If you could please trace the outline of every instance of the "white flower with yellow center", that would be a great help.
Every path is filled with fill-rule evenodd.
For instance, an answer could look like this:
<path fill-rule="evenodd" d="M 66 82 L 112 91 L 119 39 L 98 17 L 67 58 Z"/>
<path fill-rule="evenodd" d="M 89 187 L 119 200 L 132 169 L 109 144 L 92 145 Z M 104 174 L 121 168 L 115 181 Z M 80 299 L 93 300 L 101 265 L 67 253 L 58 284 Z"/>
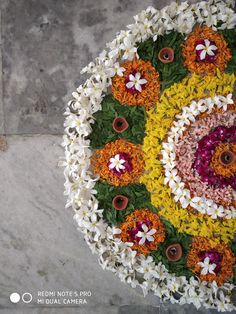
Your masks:
<path fill-rule="evenodd" d="M 212 217 L 210 218 L 217 219 L 218 217 L 222 217 L 225 216 L 225 211 L 223 206 L 222 205 L 218 206 L 215 204 L 212 205 L 212 206 L 208 208 L 207 213 Z"/>
<path fill-rule="evenodd" d="M 215 275 L 214 269 L 215 269 L 217 265 L 214 263 L 210 263 L 210 261 L 209 257 L 206 257 L 203 262 L 199 262 L 198 265 L 201 266 L 202 270 L 201 268 L 201 275 L 207 275 L 209 272 L 209 274 L 213 274 Z"/>
<path fill-rule="evenodd" d="M 146 224 L 142 224 L 142 227 L 143 231 L 139 231 L 136 236 L 140 238 L 141 238 L 139 242 L 139 245 L 145 244 L 146 240 L 150 242 L 153 242 L 154 241 L 154 237 L 152 236 L 156 233 L 156 229 L 153 229 L 149 230 Z"/>
<path fill-rule="evenodd" d="M 210 44 L 212 43 L 207 39 L 205 39 L 204 42 L 204 44 L 199 44 L 196 46 L 196 50 L 201 50 L 200 57 L 201 60 L 204 60 L 208 54 L 210 56 L 215 56 L 215 52 L 213 52 L 217 50 L 217 48 L 214 44 Z"/>
<path fill-rule="evenodd" d="M 115 168 L 119 173 L 120 171 L 121 170 L 125 169 L 125 166 L 123 165 L 125 162 L 125 160 L 124 159 L 120 159 L 120 155 L 118 154 L 113 158 L 114 157 L 110 158 L 109 170 L 110 169 L 114 169 Z"/>
<path fill-rule="evenodd" d="M 141 77 L 140 71 L 139 73 L 138 71 L 135 75 L 131 74 L 129 76 L 129 81 L 130 82 L 126 83 L 126 87 L 129 89 L 133 88 L 133 87 L 140 92 L 142 92 L 142 86 L 140 86 L 147 83 L 147 80 L 142 78 Z"/>

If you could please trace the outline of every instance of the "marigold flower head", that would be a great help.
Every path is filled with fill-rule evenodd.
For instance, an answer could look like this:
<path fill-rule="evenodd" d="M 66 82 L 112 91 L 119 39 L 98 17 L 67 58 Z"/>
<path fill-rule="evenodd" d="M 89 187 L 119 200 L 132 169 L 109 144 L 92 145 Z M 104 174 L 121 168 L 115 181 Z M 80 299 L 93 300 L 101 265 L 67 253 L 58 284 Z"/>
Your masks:
<path fill-rule="evenodd" d="M 147 108 L 154 106 L 157 102 L 159 98 L 160 89 L 159 74 L 152 65 L 150 61 L 144 61 L 140 59 L 135 59 L 132 61 L 125 62 L 122 66 L 125 70 L 122 77 L 117 75 L 112 79 L 112 92 L 114 96 L 120 103 L 129 105 L 133 106 L 137 105 L 144 106 Z M 136 76 L 138 77 L 137 88 L 135 88 L 135 84 Z"/>
<path fill-rule="evenodd" d="M 95 175 L 100 175 L 101 179 L 105 180 L 113 185 L 118 186 L 124 186 L 138 181 L 138 179 L 142 172 L 144 167 L 144 162 L 142 150 L 140 145 L 136 145 L 121 139 L 117 140 L 117 141 L 106 144 L 104 148 L 99 150 L 95 151 L 91 159 L 91 164 L 93 171 Z M 124 170 L 119 172 L 114 169 L 110 167 L 111 163 L 110 161 L 114 159 L 118 154 L 123 158 L 127 159 L 127 165 Z"/>
<path fill-rule="evenodd" d="M 223 243 L 216 243 L 214 244 L 206 238 L 202 237 L 194 237 L 193 240 L 190 251 L 188 255 L 187 262 L 187 266 L 203 281 L 208 281 L 210 282 L 215 281 L 220 286 L 226 281 L 233 277 L 233 268 L 235 265 L 236 259 L 232 251 L 227 244 Z M 213 262 L 214 262 L 216 266 L 215 270 L 215 274 L 211 273 L 207 273 L 206 275 L 201 274 L 201 267 L 199 263 L 202 263 L 203 257 L 207 255 L 211 257 L 214 253 L 214 255 L 218 255 L 217 259 L 213 256 Z M 214 260 L 215 258 L 216 262 Z"/>
<path fill-rule="evenodd" d="M 165 230 L 164 226 L 161 221 L 159 215 L 150 211 L 146 209 L 140 209 L 127 216 L 125 222 L 120 225 L 121 233 L 119 236 L 123 242 L 132 242 L 133 244 L 132 249 L 137 251 L 139 255 L 140 254 L 146 255 L 158 248 L 158 244 L 164 242 L 165 238 Z M 139 232 L 142 228 L 143 225 L 147 226 L 148 230 L 154 230 L 152 233 L 153 241 L 149 241 L 147 240 L 144 244 L 140 244 Z"/>
<path fill-rule="evenodd" d="M 190 34 L 184 44 L 182 53 L 185 60 L 184 63 L 187 68 L 192 72 L 200 74 L 206 74 L 215 75 L 217 67 L 222 73 L 225 69 L 229 60 L 231 59 L 232 55 L 227 43 L 222 35 L 216 32 L 211 28 L 207 26 L 197 26 Z M 202 46 L 202 41 L 212 44 L 212 47 L 216 47 L 216 50 L 210 50 L 209 54 L 215 54 L 212 56 L 204 54 L 211 58 L 206 58 L 202 60 L 199 59 L 199 50 L 196 49 L 197 47 Z M 207 51 L 211 46 L 204 48 Z"/>

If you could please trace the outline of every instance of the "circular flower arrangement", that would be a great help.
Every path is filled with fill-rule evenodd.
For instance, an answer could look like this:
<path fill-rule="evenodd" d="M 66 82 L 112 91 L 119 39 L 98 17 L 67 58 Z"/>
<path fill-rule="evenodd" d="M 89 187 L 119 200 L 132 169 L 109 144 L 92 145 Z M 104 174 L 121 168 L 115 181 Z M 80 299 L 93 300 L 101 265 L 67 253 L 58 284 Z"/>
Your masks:
<path fill-rule="evenodd" d="M 135 24 L 128 26 L 128 30 L 120 32 L 102 53 L 81 72 L 92 76 L 73 93 L 73 100 L 69 102 L 66 112 L 64 144 L 66 154 L 64 163 L 66 180 L 64 193 L 68 196 L 67 207 L 72 206 L 75 211 L 75 218 L 90 248 L 99 255 L 99 261 L 103 268 L 111 270 L 132 287 L 141 287 L 145 296 L 150 290 L 164 301 L 169 300 L 173 303 L 192 303 L 198 308 L 202 306 L 223 311 L 236 309 L 233 303 L 236 278 L 236 103 L 235 95 L 236 73 L 236 15 L 233 9 L 234 1 L 213 0 L 190 5 L 186 2 L 179 4 L 174 3 L 159 11 L 151 7 L 135 16 Z"/>

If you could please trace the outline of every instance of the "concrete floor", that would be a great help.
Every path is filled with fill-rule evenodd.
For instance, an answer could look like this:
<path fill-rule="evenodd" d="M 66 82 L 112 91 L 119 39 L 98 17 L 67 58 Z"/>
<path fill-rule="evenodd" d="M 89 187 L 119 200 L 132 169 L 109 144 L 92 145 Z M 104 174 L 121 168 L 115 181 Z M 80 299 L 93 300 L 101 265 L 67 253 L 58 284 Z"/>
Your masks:
<path fill-rule="evenodd" d="M 102 270 L 97 261 L 97 257 L 92 255 L 81 234 L 77 231 L 72 219 L 73 211 L 64 209 L 63 186 L 64 180 L 62 170 L 57 167 L 59 157 L 64 155 L 60 146 L 63 129 L 63 112 L 72 92 L 85 79 L 78 74 L 82 68 L 101 51 L 107 41 L 112 40 L 116 32 L 123 28 L 132 21 L 131 17 L 149 5 L 155 5 L 158 9 L 171 1 L 142 0 L 108 0 L 43 0 L 1 0 L 0 61 L 0 129 L 0 134 L 5 135 L 9 148 L 0 150 L 1 195 L 0 210 L 1 215 L 0 232 L 1 251 L 0 256 L 0 314 L 7 314 L 49 314 L 59 313 L 102 314 L 202 313 L 216 313 L 208 310 L 197 311 L 191 306 L 179 306 L 168 304 L 160 304 L 158 299 L 152 296 L 144 298 L 141 292 L 123 284 L 112 273 Z M 37 304 L 39 291 L 90 291 L 92 295 L 87 297 L 87 305 L 53 305 Z M 21 301 L 15 305 L 10 302 L 9 297 L 12 292 L 24 293 L 29 291 L 33 297 L 32 303 L 26 304 Z M 0 149 L 5 147 L 0 142 Z"/>

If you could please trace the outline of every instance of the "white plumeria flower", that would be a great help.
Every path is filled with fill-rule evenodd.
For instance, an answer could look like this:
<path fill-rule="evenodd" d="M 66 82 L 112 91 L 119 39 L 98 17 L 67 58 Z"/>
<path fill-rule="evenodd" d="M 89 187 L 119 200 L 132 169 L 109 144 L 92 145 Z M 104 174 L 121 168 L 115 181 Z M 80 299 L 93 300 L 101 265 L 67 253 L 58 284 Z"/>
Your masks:
<path fill-rule="evenodd" d="M 185 189 L 182 189 L 182 186 L 180 181 L 178 179 L 178 185 L 180 185 L 180 188 L 179 188 L 174 192 L 175 196 L 174 195 L 174 199 L 177 203 L 179 201 L 181 204 L 183 208 L 187 208 L 189 205 L 191 200 L 190 195 L 190 194 L 189 190 Z"/>
<path fill-rule="evenodd" d="M 120 260 L 125 267 L 132 267 L 133 263 L 134 264 L 137 252 L 133 250 L 129 250 L 129 251 L 128 255 L 127 252 L 121 252 L 120 256 Z"/>
<path fill-rule="evenodd" d="M 183 133 L 186 129 L 185 125 L 184 127 L 184 122 L 182 121 L 177 121 L 179 122 L 174 122 L 174 126 L 176 126 L 172 129 L 174 130 L 174 135 L 176 131 L 173 129 L 176 129 L 178 134 L 178 137 L 183 135 Z M 175 138 L 177 139 L 177 137 L 175 134 Z"/>
<path fill-rule="evenodd" d="M 156 273 L 155 277 L 161 280 L 164 280 L 167 276 L 167 271 L 165 266 L 163 265 L 165 264 L 160 263 L 155 267 Z"/>
<path fill-rule="evenodd" d="M 144 278 L 147 280 L 151 280 L 150 279 L 155 277 L 156 276 L 155 263 L 153 262 L 153 258 L 150 256 L 149 256 L 145 258 L 144 255 L 141 255 L 140 260 L 141 264 L 136 267 L 136 271 L 140 272 L 140 273 L 144 274 Z"/>
<path fill-rule="evenodd" d="M 113 63 L 113 61 L 111 60 L 107 60 L 106 59 L 105 64 L 107 68 L 106 72 L 109 77 L 114 77 L 115 75 L 122 76 L 123 76 L 123 72 L 125 72 L 125 68 L 124 68 L 121 66 L 120 66 L 119 62 Z"/>
<path fill-rule="evenodd" d="M 189 190 L 185 189 L 182 192 L 182 194 L 179 199 L 180 202 L 183 208 L 187 208 L 189 205 L 191 200 Z"/>
<path fill-rule="evenodd" d="M 193 278 L 192 276 L 189 281 L 189 284 L 187 289 L 188 289 L 187 291 L 189 295 L 191 298 L 195 298 L 197 295 L 197 294 L 196 290 L 198 289 L 199 281 L 195 280 L 194 276 Z"/>
<path fill-rule="evenodd" d="M 181 134 L 180 135 L 181 131 L 179 127 L 176 127 L 172 126 L 168 134 L 174 139 L 175 143 L 177 142 Z"/>
<path fill-rule="evenodd" d="M 178 174 L 177 176 L 177 171 L 178 170 L 174 169 L 170 171 L 166 170 L 165 175 L 164 184 L 165 184 L 169 183 L 168 184 L 171 189 L 175 187 L 176 183 L 179 179 Z"/>
<path fill-rule="evenodd" d="M 228 104 L 232 104 L 234 103 L 232 99 L 232 94 L 228 94 L 227 97 L 219 96 L 217 96 L 214 98 L 216 102 L 216 99 L 218 99 L 217 103 L 216 103 L 219 109 L 220 108 L 222 107 L 225 112 L 227 110 L 227 106 Z"/>
<path fill-rule="evenodd" d="M 156 229 L 153 229 L 149 230 L 146 224 L 142 224 L 143 233 L 142 231 L 140 231 L 135 235 L 140 238 L 141 238 L 139 242 L 140 245 L 144 244 L 147 239 L 149 242 L 153 242 L 154 241 L 154 237 L 151 235 L 154 235 L 156 233 Z"/>
<path fill-rule="evenodd" d="M 215 269 L 217 265 L 214 263 L 211 264 L 210 261 L 209 257 L 206 257 L 203 262 L 199 262 L 198 265 L 201 266 L 202 270 L 201 268 L 201 275 L 205 275 L 209 273 L 215 275 L 214 269 Z"/>
<path fill-rule="evenodd" d="M 124 50 L 124 55 L 123 53 L 122 59 L 132 60 L 136 54 L 137 53 L 137 49 L 138 48 L 134 47 L 132 40 L 134 38 L 129 37 L 125 37 L 122 44 L 120 45 L 120 49 Z"/>
<path fill-rule="evenodd" d="M 167 140 L 169 141 L 167 143 L 163 143 L 162 146 L 164 150 L 162 152 L 164 151 L 168 153 L 169 154 L 173 152 L 175 147 L 174 143 L 170 137 L 169 136 Z"/>
<path fill-rule="evenodd" d="M 209 113 L 211 113 L 211 112 L 215 105 L 217 105 L 217 102 L 216 104 L 215 99 L 210 98 L 206 98 L 208 99 L 205 99 L 205 104 L 207 108 Z M 218 99 L 217 95 L 216 98 Z"/>
<path fill-rule="evenodd" d="M 224 295 L 223 291 L 220 291 L 219 294 L 219 300 L 216 301 L 217 307 L 218 310 L 222 312 L 228 311 L 232 311 L 232 309 L 233 309 L 231 304 L 227 303 L 227 297 Z"/>
<path fill-rule="evenodd" d="M 176 157 L 175 153 L 170 153 L 164 150 L 162 150 L 161 153 L 163 157 L 161 160 L 162 163 L 165 164 L 169 164 L 170 162 L 174 163 Z"/>
<path fill-rule="evenodd" d="M 183 108 L 182 113 L 181 115 L 177 115 L 176 118 L 178 118 L 180 121 L 180 119 L 182 120 L 184 124 L 189 125 L 190 125 L 190 121 L 195 122 L 195 119 L 193 114 L 189 112 L 188 108 L 186 109 L 187 108 Z"/>
<path fill-rule="evenodd" d="M 142 86 L 140 86 L 147 83 L 147 80 L 145 79 L 141 79 L 141 75 L 140 72 L 137 72 L 135 75 L 135 76 L 132 74 L 129 75 L 129 81 L 130 82 L 126 83 L 126 87 L 129 89 L 133 87 L 134 86 L 136 90 L 138 90 L 140 93 L 142 90 Z"/>
<path fill-rule="evenodd" d="M 234 99 L 233 101 L 232 97 L 233 96 L 232 93 L 230 93 L 226 96 L 226 100 L 228 104 L 233 104 L 234 103 Z"/>
<path fill-rule="evenodd" d="M 196 105 L 198 110 L 200 111 L 198 112 L 205 112 L 207 110 L 206 99 L 200 99 Z"/>
<path fill-rule="evenodd" d="M 207 39 L 205 39 L 204 42 L 204 44 L 199 44 L 196 46 L 196 50 L 202 50 L 200 54 L 200 59 L 203 60 L 205 59 L 207 54 L 210 56 L 215 56 L 215 52 L 213 51 L 216 51 L 218 49 L 215 45 L 211 44 L 209 40 Z"/>
<path fill-rule="evenodd" d="M 114 68 L 115 72 L 117 75 L 122 77 L 123 76 L 123 72 L 125 72 L 125 68 L 119 65 L 118 61 L 117 63 L 114 64 Z"/>
<path fill-rule="evenodd" d="M 226 214 L 225 218 L 229 219 L 233 219 L 236 218 L 236 211 L 234 207 L 232 206 L 231 205 L 230 209 L 225 210 L 225 216 Z"/>
<path fill-rule="evenodd" d="M 75 128 L 76 132 L 79 134 L 84 134 L 86 137 L 91 131 L 91 127 L 88 121 L 82 119 L 81 117 L 74 114 L 72 114 L 66 119 L 65 123 L 66 131 L 70 128 Z"/>
<path fill-rule="evenodd" d="M 205 199 L 201 197 L 194 197 L 191 199 L 190 206 L 196 209 L 200 212 L 204 214 L 207 212 Z"/>
<path fill-rule="evenodd" d="M 184 189 L 185 184 L 180 180 L 180 179 L 176 181 L 175 185 L 172 190 L 173 193 L 177 196 L 181 197 L 183 189 Z"/>
<path fill-rule="evenodd" d="M 212 206 L 207 209 L 207 213 L 212 217 L 210 218 L 217 219 L 217 217 L 223 217 L 225 216 L 224 207 L 222 206 L 217 206 L 217 204 L 213 204 Z"/>
<path fill-rule="evenodd" d="M 85 220 L 88 221 L 91 216 L 91 211 L 84 205 L 82 206 L 81 206 L 79 210 L 78 209 L 74 217 L 74 218 L 76 221 L 80 221 L 80 222 Z"/>
<path fill-rule="evenodd" d="M 115 157 L 110 158 L 110 160 L 109 169 L 113 169 L 115 168 L 119 173 L 120 171 L 121 170 L 125 169 L 125 166 L 123 165 L 125 162 L 125 160 L 124 159 L 120 159 L 120 155 L 118 154 L 116 155 L 115 156 Z"/>

